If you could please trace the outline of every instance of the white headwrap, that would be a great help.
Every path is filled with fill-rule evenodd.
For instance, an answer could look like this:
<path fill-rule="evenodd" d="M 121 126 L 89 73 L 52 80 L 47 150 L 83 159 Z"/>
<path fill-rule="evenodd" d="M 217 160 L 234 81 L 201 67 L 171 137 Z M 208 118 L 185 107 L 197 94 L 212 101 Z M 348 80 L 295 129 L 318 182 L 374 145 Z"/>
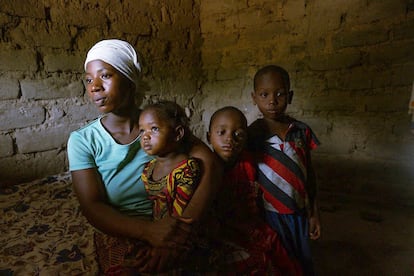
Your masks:
<path fill-rule="evenodd" d="M 107 40 L 103 40 L 95 44 L 89 51 L 86 58 L 84 66 L 85 70 L 86 70 L 87 63 L 93 60 L 101 60 L 111 65 L 120 72 L 137 85 L 138 84 L 139 76 L 141 69 L 137 54 L 132 46 L 128 42 L 116 39 L 109 39 Z"/>

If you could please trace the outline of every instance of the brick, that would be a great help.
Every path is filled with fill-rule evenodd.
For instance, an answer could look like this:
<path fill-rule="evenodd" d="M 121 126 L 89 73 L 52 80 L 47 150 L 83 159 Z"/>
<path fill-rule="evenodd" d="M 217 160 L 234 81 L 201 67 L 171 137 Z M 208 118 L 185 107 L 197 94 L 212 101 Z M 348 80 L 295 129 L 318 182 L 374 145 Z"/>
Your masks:
<path fill-rule="evenodd" d="M 221 51 L 217 51 L 213 48 L 209 49 L 204 49 L 201 54 L 202 63 L 203 65 L 203 69 L 214 68 L 218 67 L 221 63 L 223 55 L 223 52 Z"/>
<path fill-rule="evenodd" d="M 357 51 L 347 51 L 349 52 L 335 53 L 325 55 L 315 56 L 311 56 L 309 59 L 309 67 L 313 70 L 321 71 L 328 70 L 343 69 L 351 67 L 360 64 L 361 60 L 361 54 Z"/>
<path fill-rule="evenodd" d="M 42 1 L 34 0 L 14 0 L 12 1 L 0 1 L 0 9 L 2 13 L 6 13 L 15 16 L 24 17 L 28 17 L 41 19 L 45 19 L 44 4 Z"/>
<path fill-rule="evenodd" d="M 412 0 L 408 0 L 407 5 L 407 12 L 409 12 L 414 11 L 414 1 Z"/>
<path fill-rule="evenodd" d="M 248 64 L 254 61 L 255 59 L 255 53 L 257 50 L 250 48 L 240 48 L 236 51 L 229 51 L 224 54 L 222 62 L 220 66 L 229 67 L 242 64 Z"/>
<path fill-rule="evenodd" d="M 13 141 L 10 135 L 0 135 L 0 157 L 5 157 L 13 155 L 14 151 L 13 146 Z"/>
<path fill-rule="evenodd" d="M 346 4 L 338 3 L 338 1 L 319 1 L 307 2 L 307 12 L 310 18 L 309 19 L 305 18 L 306 25 L 308 25 L 308 29 L 306 33 L 312 34 L 308 37 L 313 40 L 326 36 L 326 34 L 338 29 L 341 23 L 341 16 L 348 13 L 348 10 L 352 7 L 359 6 L 361 1 L 357 0 L 347 0 Z"/>
<path fill-rule="evenodd" d="M 409 20 L 411 21 L 403 22 L 400 24 L 395 26 L 394 29 L 393 37 L 395 40 L 408 39 L 413 39 L 414 37 L 414 20 Z"/>
<path fill-rule="evenodd" d="M 102 40 L 102 35 L 101 30 L 97 29 L 87 29 L 89 30 L 85 33 L 80 33 L 78 37 L 77 44 L 77 48 L 80 53 L 86 58 L 86 55 L 90 48 L 98 41 Z"/>
<path fill-rule="evenodd" d="M 58 22 L 63 26 L 71 25 L 83 27 L 102 27 L 107 28 L 107 23 L 108 18 L 106 14 L 105 15 L 105 10 L 109 9 L 110 0 L 97 1 L 99 2 L 94 3 L 90 1 L 82 1 L 54 2 L 55 4 L 50 6 L 50 20 L 53 22 Z M 70 11 L 70 16 L 67 15 L 68 11 Z"/>
<path fill-rule="evenodd" d="M 234 25 L 239 27 L 243 29 L 247 29 L 252 28 L 259 29 L 256 27 L 260 26 L 260 28 L 275 19 L 273 19 L 274 14 L 271 13 L 267 10 L 260 7 L 255 8 L 254 6 L 253 8 L 245 9 L 240 11 L 235 15 L 237 16 L 232 16 L 233 20 L 235 21 Z"/>
<path fill-rule="evenodd" d="M 174 29 L 174 30 L 171 29 L 171 25 L 161 25 L 163 26 L 159 26 L 158 34 L 158 38 L 162 40 L 173 41 L 174 44 L 178 43 L 182 41 L 186 41 L 186 39 L 188 36 L 187 32 L 182 31 Z"/>
<path fill-rule="evenodd" d="M 414 80 L 414 64 L 404 64 L 400 65 L 397 65 L 392 68 L 393 73 L 392 75 L 391 82 L 393 86 L 409 85 L 413 85 L 412 84 Z"/>
<path fill-rule="evenodd" d="M 7 109 L 3 107 L 0 107 L 0 118 L 1 116 L 0 125 L 0 130 L 6 130 L 26 127 L 35 125 L 40 124 L 45 120 L 45 111 L 43 107 L 37 106 L 30 106 L 23 105 Z"/>
<path fill-rule="evenodd" d="M 208 97 L 203 100 L 202 104 L 205 106 L 216 108 L 217 105 L 221 105 L 223 100 L 226 99 L 234 101 L 235 98 L 240 99 L 244 96 L 249 96 L 248 94 L 243 96 L 242 84 L 241 80 L 236 79 L 234 80 L 230 80 L 217 82 L 206 84 L 203 88 L 203 92 L 207 95 L 217 94 L 219 90 L 223 92 L 220 93 L 220 97 Z"/>
<path fill-rule="evenodd" d="M 360 134 L 362 130 L 365 133 L 375 133 L 381 130 L 381 126 L 376 123 L 378 119 L 374 116 L 365 115 L 362 113 L 358 115 L 358 120 L 355 120 L 355 116 L 335 116 L 335 119 L 332 119 L 332 127 L 326 135 L 320 138 L 323 144 L 320 148 L 321 151 L 325 151 L 331 154 L 337 155 L 354 153 L 365 149 L 366 137 Z"/>
<path fill-rule="evenodd" d="M 24 18 L 20 20 L 20 23 L 17 27 L 10 30 L 10 35 L 14 43 L 24 46 L 26 48 L 33 48 L 33 46 L 68 49 L 70 48 L 72 39 L 71 37 L 70 28 L 64 25 L 58 24 L 54 25 L 51 29 L 46 21 L 35 21 L 31 18 Z"/>
<path fill-rule="evenodd" d="M 327 87 L 327 82 L 325 78 L 325 75 L 321 74 L 305 73 L 307 74 L 299 74 L 296 76 L 294 76 L 294 80 L 292 78 L 291 81 L 291 85 L 295 80 L 295 87 L 291 87 L 294 91 L 294 100 L 296 97 L 296 92 L 299 95 L 306 92 L 310 94 L 311 95 L 316 95 L 316 96 L 322 93 L 325 93 L 322 91 L 326 91 Z M 292 77 L 293 77 L 291 73 L 291 79 Z"/>
<path fill-rule="evenodd" d="M 238 31 L 241 27 L 240 17 L 238 15 L 234 14 L 227 14 L 217 20 L 217 21 L 223 27 L 223 31 L 224 33 Z M 216 33 L 218 32 L 216 31 L 215 31 Z"/>
<path fill-rule="evenodd" d="M 352 70 L 348 70 L 341 74 L 330 72 L 326 74 L 327 80 L 328 88 L 333 89 L 348 89 L 352 90 L 369 89 L 386 87 L 391 85 L 392 79 L 392 70 L 385 70 L 381 67 L 363 67 L 353 68 Z"/>
<path fill-rule="evenodd" d="M 49 79 L 35 80 L 22 80 L 21 83 L 22 96 L 26 99 L 50 99 L 63 98 L 74 97 L 82 95 L 84 90 L 84 87 L 81 81 L 71 82 L 67 80 L 63 80 L 54 78 L 47 78 Z"/>
<path fill-rule="evenodd" d="M 245 43 L 249 43 L 255 45 L 256 45 L 259 40 L 262 43 L 279 37 L 284 34 L 290 34 L 291 30 L 285 23 L 281 22 L 269 22 L 262 25 L 254 25 L 250 27 L 243 30 L 240 35 L 240 40 Z"/>
<path fill-rule="evenodd" d="M 191 29 L 195 31 L 200 32 L 199 25 L 199 17 L 195 17 L 193 11 L 192 13 L 192 9 L 189 10 L 177 11 L 173 14 L 172 21 L 174 22 L 174 26 L 180 26 L 185 29 L 189 30 Z"/>
<path fill-rule="evenodd" d="M 141 15 L 142 16 L 135 16 L 129 17 L 127 16 L 119 18 L 119 21 L 116 21 L 112 23 L 113 30 L 116 31 L 124 33 L 128 33 L 136 35 L 147 36 L 151 35 L 151 24 L 149 18 L 145 17 Z"/>
<path fill-rule="evenodd" d="M 402 64 L 414 61 L 414 53 L 413 49 L 414 45 L 414 42 L 410 41 L 404 41 L 398 42 L 388 44 L 374 49 L 368 52 L 369 62 L 372 64 Z"/>
<path fill-rule="evenodd" d="M 398 93 L 386 95 L 376 95 L 370 96 L 358 97 L 360 104 L 365 104 L 367 112 L 384 113 L 395 112 L 408 109 L 409 96 L 408 96 L 411 91 L 407 89 L 405 94 L 408 97 L 399 96 L 395 95 Z"/>
<path fill-rule="evenodd" d="M 283 18 L 284 18 L 291 21 L 303 19 L 306 15 L 306 1 L 300 0 L 292 0 L 284 2 L 283 9 Z"/>
<path fill-rule="evenodd" d="M 225 80 L 231 80 L 240 79 L 245 76 L 246 70 L 247 69 L 241 68 L 220 68 L 217 70 L 216 77 L 218 81 Z"/>
<path fill-rule="evenodd" d="M 230 13 L 246 7 L 246 5 L 244 1 L 231 0 L 232 1 L 214 0 L 210 0 L 208 1 L 200 1 L 200 13 L 203 14 Z"/>
<path fill-rule="evenodd" d="M 60 126 L 56 127 L 52 127 L 38 131 L 26 130 L 15 131 L 16 142 L 17 148 L 19 153 L 25 153 L 40 152 L 65 147 L 68 138 L 71 131 L 76 128 L 73 126 Z"/>
<path fill-rule="evenodd" d="M 20 89 L 19 88 L 19 84 L 17 80 L 8 78 L 0 78 L 0 100 L 16 99 L 19 97 L 19 93 Z"/>
<path fill-rule="evenodd" d="M 43 178 L 44 177 L 62 172 L 67 170 L 66 152 L 61 150 L 53 150 L 29 155 L 25 154 L 14 155 L 13 157 L 0 158 L 0 176 L 3 179 L 15 180 L 20 182 Z"/>
<path fill-rule="evenodd" d="M 411 124 L 413 119 L 413 114 L 409 114 L 404 110 L 403 109 L 400 116 L 393 116 L 391 117 L 393 121 L 394 121 L 391 129 L 391 133 L 393 134 L 394 139 L 395 139 L 404 143 L 410 143 L 411 140 L 412 142 L 413 133 L 411 128 Z M 414 151 L 411 151 L 409 154 L 414 155 Z M 411 88 L 410 87 L 410 91 L 407 96 L 410 97 Z M 414 146 L 414 144 L 411 145 Z"/>
<path fill-rule="evenodd" d="M 230 47 L 235 46 L 238 40 L 238 34 L 227 33 L 229 34 L 216 35 L 206 36 L 204 39 L 203 45 L 203 49 L 209 49 L 217 51 L 217 50 L 224 49 Z"/>
<path fill-rule="evenodd" d="M 4 26 L 5 30 L 6 28 L 6 26 L 14 27 L 14 26 L 18 25 L 18 19 L 9 15 L 5 13 L 1 12 L 0 15 L 0 26 Z M 1 2 L 0 4 L 1 6 Z M 0 9 L 1 11 L 1 7 Z"/>
<path fill-rule="evenodd" d="M 139 1 L 129 0 L 123 2 L 122 5 L 112 5 L 108 12 L 111 19 L 111 28 L 113 32 L 128 33 L 136 35 L 144 35 L 146 36 L 151 35 L 151 22 L 152 18 L 147 15 L 153 13 L 149 12 L 150 9 L 149 4 L 144 1 Z M 159 10 L 156 12 L 159 13 Z"/>
<path fill-rule="evenodd" d="M 38 67 L 36 57 L 36 52 L 29 50 L 20 50 L 4 49 L 0 49 L 0 70 L 5 71 L 36 71 Z"/>
<path fill-rule="evenodd" d="M 237 24 L 237 17 L 228 15 L 230 16 L 221 15 L 213 16 L 209 14 L 209 15 L 205 17 L 205 20 L 201 19 L 200 25 L 201 33 L 203 34 L 214 33 L 218 34 L 219 33 L 223 34 L 237 32 L 234 25 L 231 24 Z M 227 31 L 226 28 L 230 28 Z"/>
<path fill-rule="evenodd" d="M 331 131 L 333 123 L 330 118 L 324 118 L 320 117 L 308 116 L 301 115 L 301 116 L 295 118 L 306 123 L 306 124 L 310 126 L 313 131 L 318 138 L 323 135 L 325 135 Z"/>
<path fill-rule="evenodd" d="M 344 139 L 343 134 L 344 133 L 335 131 L 325 135 L 320 135 L 316 134 L 321 144 L 317 149 L 318 154 L 331 154 L 336 156 L 349 154 L 353 150 L 354 146 L 354 142 L 350 139 Z"/>
<path fill-rule="evenodd" d="M 313 111 L 315 110 L 327 112 L 327 111 L 342 112 L 346 113 L 355 111 L 356 107 L 354 99 L 346 95 L 341 96 L 332 97 L 334 96 L 327 97 L 325 96 L 318 96 L 307 98 L 300 98 L 302 105 L 299 107 L 305 111 Z"/>
<path fill-rule="evenodd" d="M 91 104 L 77 105 L 68 105 L 66 112 L 65 119 L 69 121 L 70 122 L 84 122 L 97 118 L 100 114 L 94 105 L 90 103 Z"/>
<path fill-rule="evenodd" d="M 340 32 L 333 36 L 332 42 L 334 49 L 339 49 L 347 47 L 351 47 L 373 45 L 378 44 L 387 41 L 389 38 L 389 34 L 388 30 L 381 29 L 381 26 L 375 26 L 374 24 L 374 28 L 370 27 L 369 29 L 355 30 L 344 31 Z"/>
<path fill-rule="evenodd" d="M 363 1 L 353 0 L 354 3 L 349 3 L 349 1 L 343 1 L 350 11 L 348 14 L 346 19 L 347 21 L 357 25 L 360 24 L 370 24 L 374 22 L 379 22 L 388 19 L 394 18 L 398 18 L 398 16 L 406 16 L 406 8 L 405 1 L 375 0 L 377 1 Z"/>
<path fill-rule="evenodd" d="M 291 45 L 290 47 L 290 51 L 289 51 L 290 53 L 296 55 L 294 54 L 299 54 L 306 53 L 307 48 L 306 44 L 301 44 L 303 45 Z"/>
<path fill-rule="evenodd" d="M 373 133 L 367 138 L 366 145 L 366 151 L 369 155 L 379 159 L 385 159 L 383 160 L 406 162 L 406 164 L 410 164 L 414 157 L 414 144 L 409 141 L 413 138 L 407 135 L 413 136 L 409 132 L 409 117 L 404 111 L 404 114 L 393 113 L 393 116 L 387 116 L 383 121 L 382 131 L 380 131 Z M 396 129 L 404 129 L 403 132 L 407 134 L 393 132 Z"/>
<path fill-rule="evenodd" d="M 59 71 L 70 72 L 84 72 L 83 65 L 85 59 L 84 55 L 77 54 L 75 55 L 67 53 L 61 53 L 59 54 L 49 54 L 45 55 L 43 59 L 44 63 L 45 70 L 48 72 L 55 72 Z"/>

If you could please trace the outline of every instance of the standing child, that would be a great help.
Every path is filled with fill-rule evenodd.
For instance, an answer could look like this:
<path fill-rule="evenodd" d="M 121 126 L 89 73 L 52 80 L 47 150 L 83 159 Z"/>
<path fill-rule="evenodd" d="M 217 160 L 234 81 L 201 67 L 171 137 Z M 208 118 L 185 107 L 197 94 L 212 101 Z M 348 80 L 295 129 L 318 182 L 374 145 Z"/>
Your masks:
<path fill-rule="evenodd" d="M 278 240 L 277 235 L 265 222 L 257 205 L 257 198 L 256 167 L 254 161 L 245 149 L 247 138 L 247 120 L 240 110 L 231 106 L 227 106 L 216 111 L 211 117 L 207 139 L 216 154 L 221 158 L 224 168 L 224 175 L 221 188 L 217 196 L 216 213 L 219 223 L 220 240 L 228 241 L 241 247 L 247 254 L 233 254 L 238 251 L 229 251 L 233 257 L 227 262 L 227 269 L 234 273 L 239 273 L 253 275 L 274 275 L 278 273 L 276 267 L 281 268 L 285 275 L 296 275 L 294 265 L 287 256 L 286 252 Z M 278 262 L 281 262 L 283 267 L 279 267 Z"/>
<path fill-rule="evenodd" d="M 316 148 L 319 143 L 309 126 L 286 115 L 287 105 L 291 103 L 293 93 L 290 89 L 290 80 L 287 71 L 278 66 L 270 65 L 259 69 L 254 77 L 254 90 L 252 94 L 252 99 L 264 117 L 255 121 L 248 127 L 249 137 L 249 149 L 258 153 L 258 168 L 259 172 L 258 181 L 263 192 L 264 207 L 266 211 L 266 220 L 278 234 L 289 255 L 301 264 L 304 275 L 314 275 L 309 239 L 315 240 L 320 237 L 320 226 L 319 213 L 316 198 L 316 188 L 314 171 L 312 167 L 310 150 Z"/>
<path fill-rule="evenodd" d="M 142 149 L 149 155 L 156 157 L 148 163 L 144 169 L 142 176 L 145 188 L 150 197 L 153 201 L 153 217 L 156 221 L 162 218 L 166 215 L 175 216 L 181 216 L 192 196 L 199 182 L 201 174 L 199 161 L 195 158 L 191 158 L 188 154 L 191 134 L 189 127 L 189 121 L 183 109 L 176 103 L 169 101 L 160 101 L 158 103 L 147 105 L 140 114 L 139 123 Z"/>

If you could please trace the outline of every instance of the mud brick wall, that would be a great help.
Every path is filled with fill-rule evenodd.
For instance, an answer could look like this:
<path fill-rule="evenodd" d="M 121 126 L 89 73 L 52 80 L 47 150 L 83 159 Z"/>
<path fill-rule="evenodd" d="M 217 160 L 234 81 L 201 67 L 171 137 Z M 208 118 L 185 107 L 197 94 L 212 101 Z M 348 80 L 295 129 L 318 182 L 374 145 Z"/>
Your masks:
<path fill-rule="evenodd" d="M 66 141 L 70 132 L 98 115 L 86 97 L 82 83 L 84 58 L 87 51 L 97 40 L 116 37 L 127 40 L 137 48 L 143 63 L 143 87 L 147 99 L 159 97 L 174 99 L 190 110 L 194 132 L 203 138 L 212 112 L 223 105 L 235 105 L 244 111 L 250 123 L 259 115 L 250 98 L 253 75 L 260 66 L 275 63 L 283 66 L 291 73 L 292 87 L 295 93 L 292 105 L 288 107 L 289 114 L 308 123 L 315 131 L 322 144 L 314 153 L 314 161 L 322 192 L 347 194 L 373 201 L 397 201 L 412 205 L 414 190 L 414 135 L 410 130 L 411 117 L 407 111 L 414 78 L 414 0 L 340 0 L 330 1 L 308 0 L 244 0 L 122 1 L 4 0 L 0 5 L 0 177 L 12 179 L 31 179 L 67 170 Z"/>
<path fill-rule="evenodd" d="M 143 76 L 143 87 L 148 98 L 159 97 L 174 99 L 191 110 L 194 118 L 200 118 L 197 108 L 198 86 L 197 78 L 200 74 L 200 49 L 201 41 L 199 23 L 199 6 L 193 1 L 155 1 L 149 0 L 137 1 L 131 0 L 121 1 L 103 0 L 98 1 L 20 0 L 5 0 L 0 3 L 0 178 L 19 181 L 32 179 L 67 170 L 66 143 L 69 133 L 98 115 L 94 107 L 88 101 L 82 81 L 83 77 L 83 63 L 88 49 L 99 40 L 107 38 L 118 38 L 126 40 L 133 44 L 142 58 Z"/>
<path fill-rule="evenodd" d="M 376 201 L 402 201 L 411 205 L 414 192 L 414 133 L 409 132 L 411 117 L 408 113 L 408 104 L 414 79 L 414 1 L 403 1 L 383 0 L 379 1 L 361 0 L 312 1 L 304 0 L 273 1 L 269 0 L 243 1 L 212 0 L 201 2 L 200 14 L 201 30 L 203 40 L 202 51 L 203 71 L 206 77 L 202 86 L 203 93 L 208 96 L 203 102 L 204 115 L 203 119 L 206 123 L 215 109 L 225 105 L 235 105 L 245 112 L 250 122 L 259 116 L 251 101 L 252 79 L 257 69 L 268 64 L 279 64 L 290 72 L 294 94 L 293 103 L 287 108 L 290 115 L 308 123 L 316 133 L 322 144 L 314 153 L 314 162 L 317 169 L 321 191 L 350 194 Z"/>

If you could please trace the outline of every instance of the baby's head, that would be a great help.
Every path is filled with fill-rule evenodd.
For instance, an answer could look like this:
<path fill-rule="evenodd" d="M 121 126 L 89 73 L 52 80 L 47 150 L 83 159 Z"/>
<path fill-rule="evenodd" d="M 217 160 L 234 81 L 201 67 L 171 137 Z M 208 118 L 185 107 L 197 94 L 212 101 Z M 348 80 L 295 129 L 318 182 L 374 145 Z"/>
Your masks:
<path fill-rule="evenodd" d="M 156 103 L 146 105 L 140 115 L 139 122 L 139 126 L 141 138 L 141 145 L 146 152 L 151 155 L 163 156 L 174 151 L 184 151 L 185 146 L 190 138 L 191 134 L 189 127 L 189 120 L 183 108 L 175 102 L 163 100 Z"/>
<path fill-rule="evenodd" d="M 214 113 L 211 118 L 207 135 L 207 139 L 216 154 L 227 163 L 232 163 L 237 160 L 241 153 L 245 147 L 247 140 L 247 120 L 243 113 L 235 107 L 231 106 L 227 106 L 222 108 L 221 108 Z"/>

